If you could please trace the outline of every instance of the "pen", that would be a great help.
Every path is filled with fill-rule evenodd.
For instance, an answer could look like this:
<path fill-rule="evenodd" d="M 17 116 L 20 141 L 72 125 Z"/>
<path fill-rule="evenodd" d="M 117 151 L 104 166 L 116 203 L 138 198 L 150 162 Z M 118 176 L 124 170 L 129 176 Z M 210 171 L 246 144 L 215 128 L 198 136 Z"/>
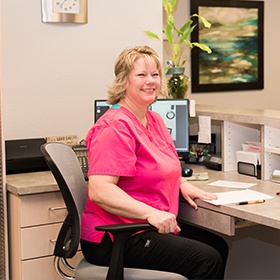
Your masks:
<path fill-rule="evenodd" d="M 263 203 L 266 201 L 263 199 L 259 200 L 257 200 L 247 201 L 239 202 L 238 205 L 243 205 L 252 204 Z"/>

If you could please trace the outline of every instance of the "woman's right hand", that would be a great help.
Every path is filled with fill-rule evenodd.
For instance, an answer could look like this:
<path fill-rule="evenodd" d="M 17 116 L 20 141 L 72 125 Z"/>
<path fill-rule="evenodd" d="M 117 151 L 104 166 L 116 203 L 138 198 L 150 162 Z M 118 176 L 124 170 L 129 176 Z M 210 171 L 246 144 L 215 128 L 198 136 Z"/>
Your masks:
<path fill-rule="evenodd" d="M 162 234 L 171 233 L 179 233 L 181 229 L 179 227 L 177 223 L 176 217 L 174 214 L 167 212 L 154 209 L 154 210 L 151 214 L 147 219 L 148 222 L 155 227 L 156 227 L 159 233 L 164 233 Z"/>

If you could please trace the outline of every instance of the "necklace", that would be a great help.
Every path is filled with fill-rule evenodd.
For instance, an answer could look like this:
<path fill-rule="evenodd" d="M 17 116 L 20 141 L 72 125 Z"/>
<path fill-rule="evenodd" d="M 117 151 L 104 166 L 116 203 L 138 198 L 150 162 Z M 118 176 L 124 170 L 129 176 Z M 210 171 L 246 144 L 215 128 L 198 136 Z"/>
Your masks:
<path fill-rule="evenodd" d="M 125 105 L 124 107 L 128 109 L 142 124 L 146 129 L 147 127 L 147 123 L 146 112 L 144 115 L 140 113 L 140 115 L 138 112 L 138 114 L 129 106 L 125 100 L 125 98 L 123 98 L 122 101 L 123 101 L 123 105 Z"/>

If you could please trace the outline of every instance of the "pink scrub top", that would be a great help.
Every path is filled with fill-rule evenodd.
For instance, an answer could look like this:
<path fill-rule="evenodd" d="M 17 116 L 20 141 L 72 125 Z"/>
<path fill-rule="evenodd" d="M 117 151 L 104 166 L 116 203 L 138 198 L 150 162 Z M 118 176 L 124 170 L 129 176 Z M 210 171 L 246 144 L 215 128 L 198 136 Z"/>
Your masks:
<path fill-rule="evenodd" d="M 178 212 L 181 171 L 180 163 L 170 134 L 159 114 L 148 110 L 147 112 L 148 128 L 146 129 L 142 124 L 130 111 L 125 108 L 114 104 L 113 108 L 109 109 L 97 122 L 88 133 L 86 140 L 89 158 L 89 165 L 88 176 L 93 175 L 110 175 L 119 177 L 118 186 L 120 188 L 136 200 L 143 202 L 155 208 L 172 213 L 177 216 Z M 102 225 L 123 223 L 144 222 L 144 221 L 131 219 L 109 213 L 95 203 L 88 199 L 82 216 L 81 229 L 81 239 L 93 242 L 101 242 L 104 232 L 94 230 L 95 226 Z"/>

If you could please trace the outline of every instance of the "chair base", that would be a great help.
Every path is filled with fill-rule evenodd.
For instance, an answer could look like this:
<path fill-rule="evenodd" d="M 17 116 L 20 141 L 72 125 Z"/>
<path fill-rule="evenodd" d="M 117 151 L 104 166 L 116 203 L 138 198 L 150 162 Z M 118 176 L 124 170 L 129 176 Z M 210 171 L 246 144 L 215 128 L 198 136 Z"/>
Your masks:
<path fill-rule="evenodd" d="M 124 280 L 181 280 L 187 280 L 187 278 L 179 274 L 160 271 L 147 270 L 143 269 L 124 268 Z M 108 267 L 104 267 L 95 265 L 89 263 L 83 258 L 78 265 L 76 269 L 75 278 L 77 280 L 105 280 L 108 271 Z"/>

